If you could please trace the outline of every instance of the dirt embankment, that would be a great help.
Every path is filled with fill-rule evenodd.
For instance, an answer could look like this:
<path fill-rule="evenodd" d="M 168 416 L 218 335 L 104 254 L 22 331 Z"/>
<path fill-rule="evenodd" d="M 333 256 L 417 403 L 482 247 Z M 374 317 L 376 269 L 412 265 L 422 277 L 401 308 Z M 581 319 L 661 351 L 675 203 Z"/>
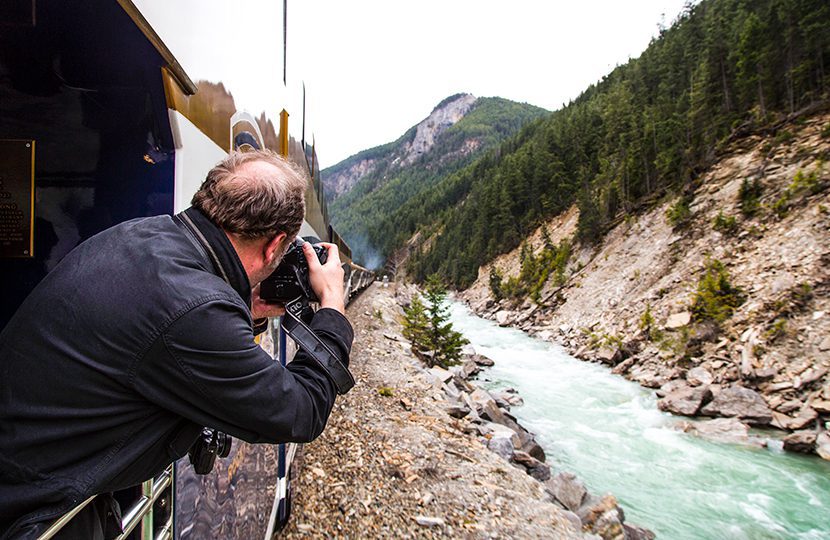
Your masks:
<path fill-rule="evenodd" d="M 668 397 L 662 408 L 679 414 L 733 417 L 742 422 L 793 431 L 788 449 L 815 452 L 830 460 L 830 285 L 830 139 L 827 134 L 830 117 L 827 113 L 790 125 L 767 137 L 755 136 L 736 142 L 697 182 L 689 193 L 687 218 L 674 226 L 667 217 L 668 209 L 679 209 L 680 197 L 670 198 L 614 227 L 598 246 L 575 246 L 564 287 L 548 283 L 542 291 L 542 304 L 491 299 L 487 283 L 490 265 L 480 268 L 478 282 L 462 295 L 477 313 L 562 344 L 582 359 L 605 362 L 625 376 Z M 743 303 L 718 326 L 697 321 L 691 310 L 701 277 L 714 260 L 722 263 L 731 284 L 739 288 Z M 574 233 L 574 209 L 546 225 L 552 238 L 570 238 Z M 494 262 L 506 277 L 519 274 L 519 249 Z M 529 241 L 536 250 L 541 248 L 538 231 Z"/>
<path fill-rule="evenodd" d="M 400 332 L 400 309 L 394 297 L 394 284 L 387 288 L 375 283 L 348 308 L 348 315 L 357 333 L 351 355 L 351 369 L 357 382 L 353 390 L 338 399 L 324 434 L 304 447 L 301 473 L 296 481 L 291 522 L 282 536 L 286 538 L 422 538 L 445 537 L 474 538 L 584 538 L 559 507 L 553 503 L 541 484 L 485 447 L 470 431 L 466 421 L 448 416 L 445 396 L 410 351 Z"/>

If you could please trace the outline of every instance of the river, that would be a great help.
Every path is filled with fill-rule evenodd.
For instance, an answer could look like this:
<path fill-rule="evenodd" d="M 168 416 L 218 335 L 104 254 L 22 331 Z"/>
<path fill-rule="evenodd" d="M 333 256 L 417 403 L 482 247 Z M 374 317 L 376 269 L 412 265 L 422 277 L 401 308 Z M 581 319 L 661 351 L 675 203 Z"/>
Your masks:
<path fill-rule="evenodd" d="M 577 360 L 562 348 L 473 315 L 462 303 L 451 303 L 451 320 L 456 330 L 462 332 L 479 353 L 495 360 L 495 366 L 478 375 L 488 389 L 514 387 L 526 404 L 511 411 L 525 427 L 536 434 L 554 474 L 560 471 L 574 472 L 594 494 L 614 493 L 626 513 L 626 521 L 651 529 L 663 539 L 830 539 L 830 463 L 819 458 L 785 453 L 775 440 L 768 449 L 711 442 L 673 428 L 684 419 L 657 410 L 655 393 L 612 373 L 606 367 Z"/>

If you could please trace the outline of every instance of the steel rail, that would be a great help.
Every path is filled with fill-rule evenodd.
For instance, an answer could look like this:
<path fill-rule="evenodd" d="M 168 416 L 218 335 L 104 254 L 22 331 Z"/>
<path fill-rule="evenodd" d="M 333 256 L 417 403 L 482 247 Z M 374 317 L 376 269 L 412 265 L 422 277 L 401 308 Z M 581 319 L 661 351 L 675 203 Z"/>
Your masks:
<path fill-rule="evenodd" d="M 118 536 L 116 540 L 125 540 L 130 533 L 142 522 L 145 516 L 149 515 L 152 511 L 153 505 L 160 496 L 172 483 L 172 466 L 170 466 L 156 479 L 153 482 L 151 490 L 147 490 L 145 494 L 139 500 L 127 513 L 122 520 L 122 534 Z"/>
<path fill-rule="evenodd" d="M 49 540 L 58 532 L 73 518 L 95 498 L 95 494 L 59 518 L 37 539 L 40 540 Z"/>

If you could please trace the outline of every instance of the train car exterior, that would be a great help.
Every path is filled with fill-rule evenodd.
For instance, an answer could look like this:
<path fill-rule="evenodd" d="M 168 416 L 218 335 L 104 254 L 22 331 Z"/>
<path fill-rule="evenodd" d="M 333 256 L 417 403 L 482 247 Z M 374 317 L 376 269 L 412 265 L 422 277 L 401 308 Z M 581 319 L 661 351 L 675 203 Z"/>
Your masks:
<path fill-rule="evenodd" d="M 210 168 L 231 151 L 266 147 L 287 156 L 308 175 L 307 212 L 300 234 L 338 243 L 343 256 L 349 297 L 372 280 L 371 273 L 351 263 L 349 247 L 329 225 L 302 79 L 290 67 L 287 43 L 287 3 L 268 1 L 232 5 L 224 1 L 97 0 L 13 0 L 0 6 L 0 270 L 2 274 L 0 323 L 3 327 L 28 293 L 70 249 L 96 232 L 130 218 L 183 211 Z M 160 476 L 119 495 L 124 511 L 125 538 L 271 538 L 289 516 L 291 466 L 297 445 L 251 445 L 235 439 L 229 457 L 218 460 L 211 475 L 196 475 L 186 460 L 181 460 Z M 293 347 L 274 320 L 259 344 L 282 362 L 290 361 Z"/>

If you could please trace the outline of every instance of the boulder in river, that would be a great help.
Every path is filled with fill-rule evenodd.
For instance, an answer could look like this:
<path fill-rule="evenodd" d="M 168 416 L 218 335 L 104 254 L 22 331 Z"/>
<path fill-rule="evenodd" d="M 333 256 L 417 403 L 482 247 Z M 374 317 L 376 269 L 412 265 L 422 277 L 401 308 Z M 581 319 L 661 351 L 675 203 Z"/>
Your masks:
<path fill-rule="evenodd" d="M 821 457 L 826 460 L 830 460 L 830 432 L 825 431 L 825 432 L 820 433 L 817 437 L 815 445 L 816 453 Z"/>
<path fill-rule="evenodd" d="M 542 447 L 536 441 L 534 437 L 527 432 L 519 433 L 519 438 L 523 441 L 519 449 L 529 454 L 533 457 L 542 462 L 546 461 L 546 455 Z"/>
<path fill-rule="evenodd" d="M 806 430 L 797 431 L 784 438 L 783 443 L 784 449 L 789 451 L 803 453 L 812 453 L 814 452 L 817 440 L 817 435 L 816 431 Z"/>
<path fill-rule="evenodd" d="M 485 401 L 478 414 L 483 418 L 507 427 L 517 433 L 527 432 L 516 420 L 513 416 L 498 408 L 494 400 Z"/>
<path fill-rule="evenodd" d="M 589 495 L 577 512 L 583 524 L 583 529 L 598 535 L 604 540 L 625 540 L 625 531 L 623 527 L 624 515 L 622 509 L 618 506 L 616 498 L 609 493 L 601 497 Z"/>
<path fill-rule="evenodd" d="M 494 361 L 489 358 L 479 354 L 475 354 L 472 358 L 475 363 L 480 366 L 486 367 L 490 367 L 494 365 Z"/>
<path fill-rule="evenodd" d="M 634 525 L 624 523 L 623 527 L 625 531 L 625 540 L 653 540 L 657 537 L 654 532 L 648 529 Z"/>
<path fill-rule="evenodd" d="M 681 426 L 684 432 L 690 433 L 712 441 L 718 442 L 748 444 L 760 447 L 766 446 L 766 443 L 760 439 L 748 437 L 748 426 L 740 421 L 736 418 L 717 418 L 717 419 L 689 422 L 684 422 Z"/>
<path fill-rule="evenodd" d="M 662 399 L 658 401 L 658 408 L 664 411 L 687 416 L 696 416 L 701 409 L 712 397 L 712 393 L 708 385 L 698 387 L 687 387 L 676 390 L 668 394 Z"/>
<path fill-rule="evenodd" d="M 568 472 L 561 472 L 544 483 L 547 491 L 555 500 L 560 503 L 568 510 L 575 512 L 581 507 L 587 494 L 587 490 L 582 482 L 574 475 Z"/>
<path fill-rule="evenodd" d="M 700 411 L 701 415 L 709 416 L 736 417 L 745 422 L 756 425 L 768 425 L 772 419 L 772 412 L 766 402 L 757 392 L 737 384 L 734 384 L 717 392 L 711 402 L 704 406 Z"/>
<path fill-rule="evenodd" d="M 499 399 L 503 401 L 510 406 L 521 406 L 525 403 L 522 397 L 515 393 L 510 393 L 503 390 L 503 391 L 492 394 L 496 399 L 498 404 Z"/>
<path fill-rule="evenodd" d="M 521 451 L 514 451 L 512 458 L 513 462 L 520 464 L 527 469 L 527 473 L 532 477 L 542 482 L 550 479 L 551 475 L 549 466 L 526 453 Z"/>

